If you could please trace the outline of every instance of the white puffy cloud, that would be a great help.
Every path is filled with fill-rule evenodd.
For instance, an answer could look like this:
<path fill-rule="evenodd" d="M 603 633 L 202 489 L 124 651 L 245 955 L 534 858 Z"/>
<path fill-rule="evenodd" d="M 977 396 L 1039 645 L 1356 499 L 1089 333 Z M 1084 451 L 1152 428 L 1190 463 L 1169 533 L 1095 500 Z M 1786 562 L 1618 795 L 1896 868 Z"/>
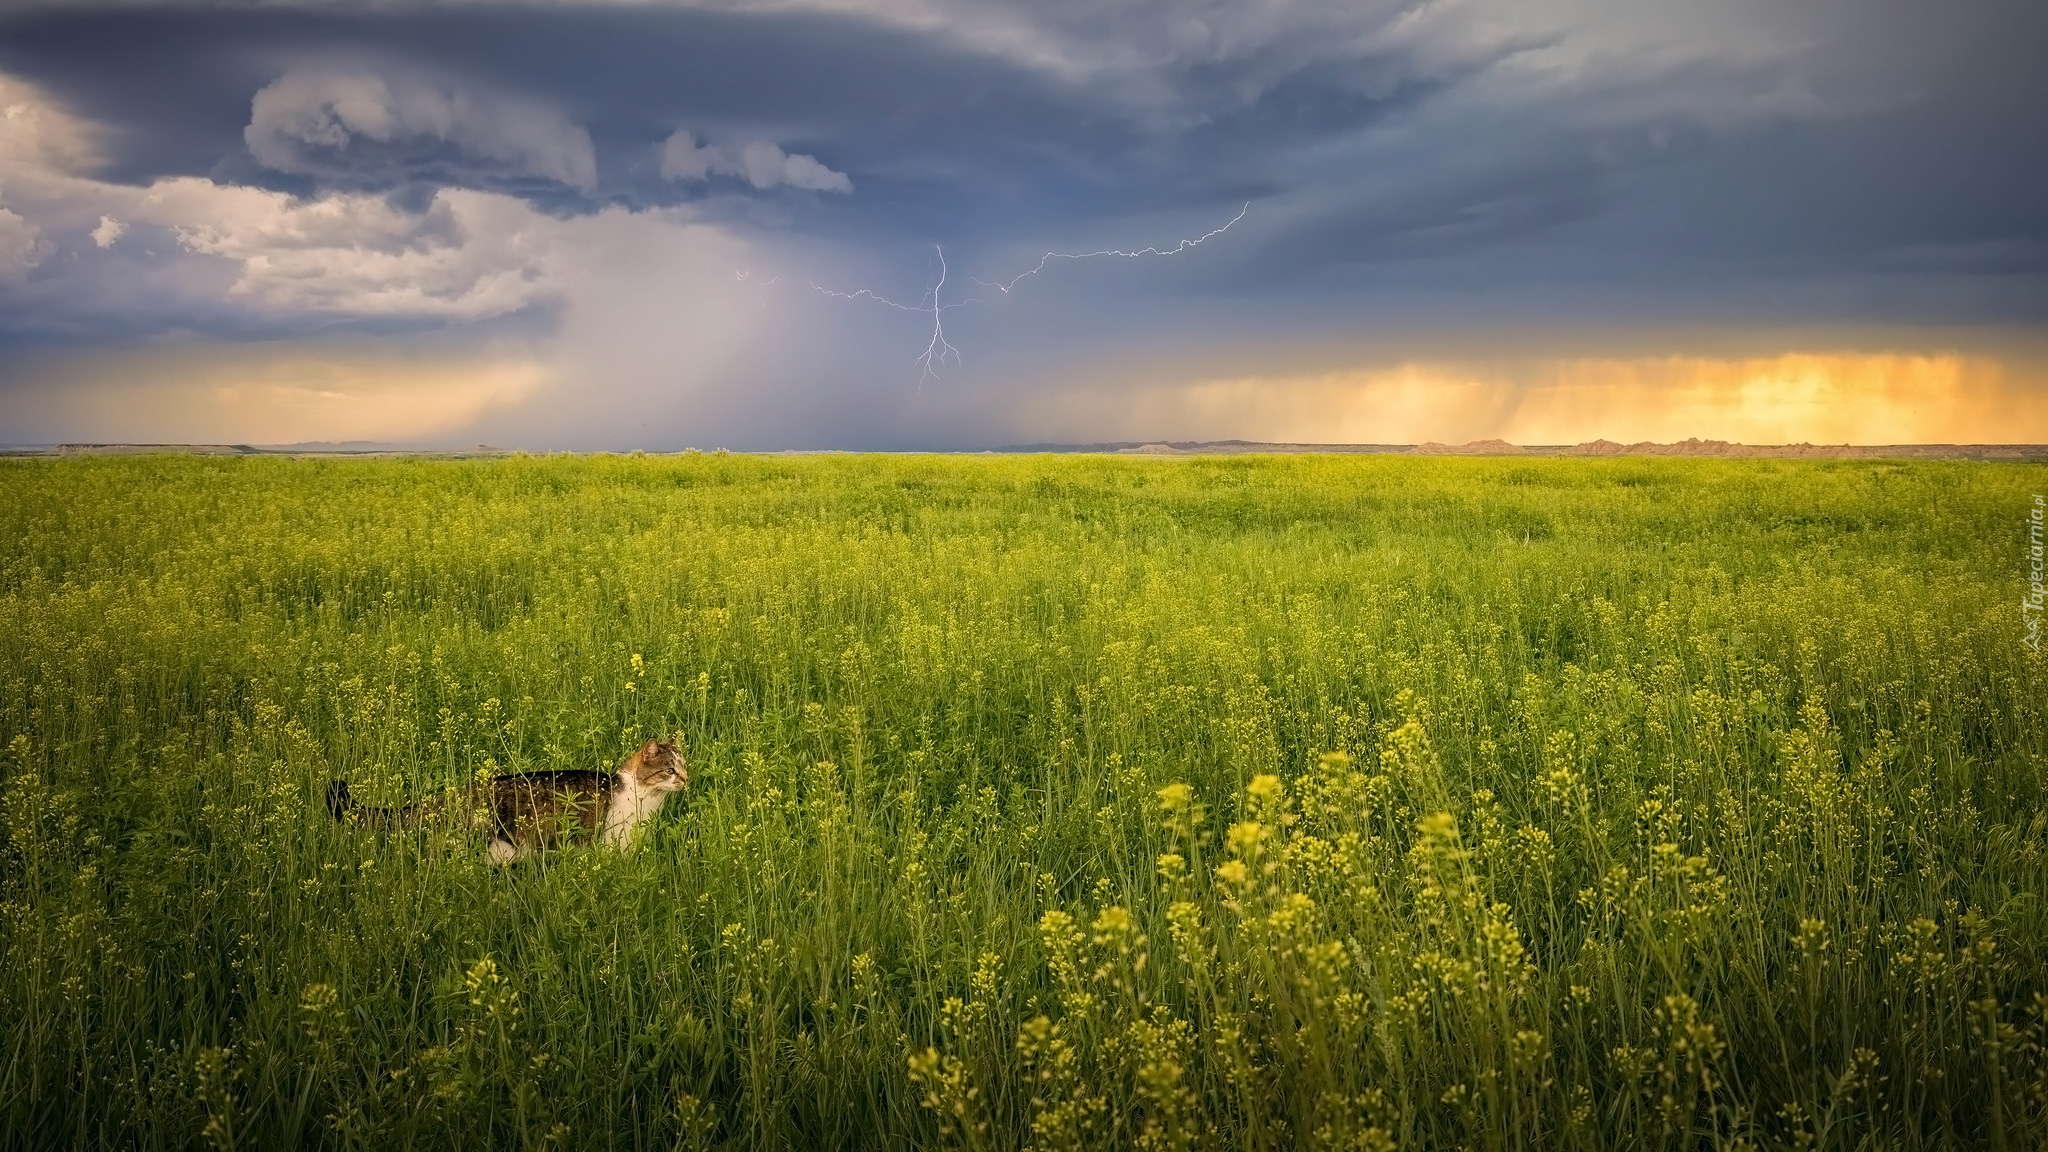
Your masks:
<path fill-rule="evenodd" d="M 491 174 L 539 177 L 586 191 L 596 186 L 595 152 L 589 133 L 550 107 L 504 95 L 454 87 L 419 76 L 395 72 L 308 69 L 289 72 L 257 92 L 243 139 L 258 162 L 277 171 L 345 175 L 357 170 L 440 161 L 480 168 Z"/>
<path fill-rule="evenodd" d="M 851 182 L 845 174 L 832 170 L 811 156 L 799 154 L 786 154 L 775 143 L 756 141 L 743 146 L 740 155 L 740 166 L 747 180 L 757 188 L 770 188 L 779 183 L 809 190 L 851 192 Z"/>
<path fill-rule="evenodd" d="M 444 188 L 418 210 L 379 195 L 338 191 L 306 196 L 195 177 L 162 178 L 140 187 L 97 178 L 96 130 L 29 85 L 0 77 L 0 322 L 28 315 L 83 331 L 112 319 L 106 354 L 74 350 L 6 362 L 0 393 L 0 428 L 31 439 L 222 439 L 270 441 L 429 437 L 485 421 L 501 443 L 601 443 L 630 419 L 691 422 L 720 396 L 721 374 L 753 337 L 760 301 L 732 292 L 731 272 L 758 259 L 747 240 L 682 208 L 551 217 L 516 196 L 478 189 Z M 365 320 L 411 322 L 414 332 L 319 345 Z M 221 321 L 286 337 L 249 343 L 193 341 Z M 469 326 L 546 306 L 529 321 Z"/>
<path fill-rule="evenodd" d="M 98 132 L 89 124 L 73 116 L 44 98 L 36 88 L 0 73 L 0 178 L 38 170 L 75 171 L 86 169 L 99 161 Z"/>
<path fill-rule="evenodd" d="M 755 188 L 765 190 L 784 185 L 814 191 L 851 192 L 851 179 L 808 155 L 785 153 L 781 147 L 769 141 L 752 141 L 735 151 L 708 144 L 698 144 L 688 130 L 677 130 L 662 146 L 660 171 L 665 178 L 676 181 L 702 180 L 716 174 L 743 178 Z"/>
<path fill-rule="evenodd" d="M 725 156 L 721 151 L 709 145 L 698 145 L 688 130 L 677 130 L 664 142 L 661 153 L 660 172 L 664 178 L 675 181 L 698 180 L 704 179 L 714 173 L 727 171 Z"/>
<path fill-rule="evenodd" d="M 5 208 L 0 208 L 0 279 L 17 279 L 24 276 L 39 262 L 40 230 L 20 215 Z"/>
<path fill-rule="evenodd" d="M 700 180 L 725 169 L 725 154 L 705 143 L 701 147 L 686 129 L 678 129 L 662 144 L 662 179 L 667 180 Z"/>
<path fill-rule="evenodd" d="M 690 237 L 677 251 L 701 249 L 729 254 L 745 246 L 681 209 L 637 213 L 614 209 L 583 217 L 552 217 L 512 194 L 467 188 L 443 188 L 417 210 L 376 194 L 340 191 L 308 196 L 196 177 L 166 177 L 138 187 L 93 177 L 95 129 L 32 87 L 0 74 L 0 276 L 17 280 L 39 261 L 60 272 L 8 292 L 32 291 L 39 307 L 90 316 L 105 308 L 166 318 L 219 316 L 224 309 L 246 321 L 301 327 L 333 320 L 382 319 L 453 323 L 473 322 L 569 301 L 597 275 L 580 250 L 627 235 L 666 251 L 675 237 Z M 423 105 L 396 88 L 328 87 L 334 139 L 361 129 L 397 138 L 397 122 L 426 123 Z M 308 138 L 320 139 L 316 118 L 300 124 Z M 67 260 L 50 261 L 50 254 L 68 248 Z M 283 120 L 259 114 L 257 121 L 275 126 Z M 368 93 L 366 104 L 338 99 Z"/>
<path fill-rule="evenodd" d="M 462 189 L 442 189 L 423 212 L 407 212 L 378 197 L 340 193 L 306 200 L 272 191 L 185 177 L 157 181 L 133 208 L 137 219 L 169 229 L 187 252 L 235 261 L 240 271 L 228 293 L 270 314 L 320 313 L 329 315 L 475 320 L 509 313 L 549 298 L 557 289 L 548 269 L 551 251 L 564 225 L 510 196 Z"/>
<path fill-rule="evenodd" d="M 155 293 L 152 311 L 212 313 L 224 305 L 261 320 L 368 317 L 465 322 L 504 315 L 556 298 L 562 288 L 550 264 L 572 223 L 553 219 L 510 195 L 457 188 L 442 189 L 421 212 L 403 209 L 380 197 L 347 192 L 308 197 L 194 177 L 163 178 L 141 187 L 96 180 L 96 130 L 26 84 L 0 76 L 0 176 L 9 203 L 0 212 L 0 273 L 18 279 L 58 237 L 70 236 L 83 253 L 112 250 L 115 240 L 142 228 L 144 241 L 83 263 L 63 261 L 63 277 L 38 289 L 45 304 L 94 312 L 102 299 L 120 299 L 133 308 L 138 290 Z M 555 116 L 519 106 L 489 105 L 404 82 L 293 73 L 258 95 L 250 132 L 266 162 L 289 163 L 287 144 L 344 145 L 355 135 L 391 141 L 430 137 L 458 144 L 474 155 L 519 161 L 524 170 L 576 183 L 595 179 L 588 137 Z"/>

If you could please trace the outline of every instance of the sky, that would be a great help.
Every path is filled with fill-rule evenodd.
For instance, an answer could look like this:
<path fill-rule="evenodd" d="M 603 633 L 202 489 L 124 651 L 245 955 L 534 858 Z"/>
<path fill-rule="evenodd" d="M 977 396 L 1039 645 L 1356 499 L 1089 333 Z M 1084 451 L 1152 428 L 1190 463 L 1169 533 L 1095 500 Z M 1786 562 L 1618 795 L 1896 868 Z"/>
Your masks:
<path fill-rule="evenodd" d="M 0 443 L 370 441 L 558 449 L 972 449 L 1028 443 L 1225 439 L 1366 443 L 1722 439 L 1759 443 L 2048 442 L 2048 68 L 2048 7 L 2035 0 L 1119 0 L 347 0 L 237 4 L 0 0 Z"/>

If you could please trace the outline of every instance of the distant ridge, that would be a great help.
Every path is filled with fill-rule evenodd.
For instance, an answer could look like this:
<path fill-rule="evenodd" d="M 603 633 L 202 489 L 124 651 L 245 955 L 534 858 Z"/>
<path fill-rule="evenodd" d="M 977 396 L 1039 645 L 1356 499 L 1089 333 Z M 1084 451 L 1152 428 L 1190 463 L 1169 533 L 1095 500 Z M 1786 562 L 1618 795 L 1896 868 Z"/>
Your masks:
<path fill-rule="evenodd" d="M 243 444 L 101 443 L 66 443 L 57 445 L 50 451 L 57 455 L 122 455 L 168 453 L 192 455 L 245 455 L 262 454 L 256 447 Z"/>
<path fill-rule="evenodd" d="M 1639 442 L 1627 445 L 1603 438 L 1575 445 L 1516 445 L 1496 438 L 1454 445 L 1431 442 L 1419 444 L 1329 444 L 1257 442 L 1239 440 L 1122 442 L 1090 444 L 1038 444 L 1004 447 L 996 451 L 1015 453 L 1091 453 L 1160 456 L 1255 454 L 1384 454 L 1494 456 L 1656 456 L 1767 458 L 1896 458 L 2048 461 L 2048 444 L 1971 444 L 1817 445 L 1813 444 L 1751 445 L 1719 440 L 1690 439 L 1673 443 Z"/>
<path fill-rule="evenodd" d="M 1818 445 L 1807 443 L 1760 445 L 1693 438 L 1673 443 L 1637 442 L 1628 445 L 1602 438 L 1574 445 L 1516 445 L 1496 438 L 1454 445 L 1432 442 L 1417 444 L 1352 444 L 1243 441 L 1132 441 L 1079 444 L 1038 443 L 979 450 L 980 454 L 999 453 L 1109 454 L 1160 457 L 1250 454 L 1370 454 L 1444 456 L 1668 456 L 1744 458 L 1927 459 L 2048 461 L 2048 444 L 1968 444 Z M 285 456 L 487 457 L 511 454 L 514 450 L 481 444 L 466 448 L 431 448 L 364 441 L 269 445 L 157 443 L 69 443 L 50 445 L 0 445 L 0 456 L 45 456 L 177 454 L 188 455 Z M 862 451 L 858 449 L 802 449 L 760 453 L 771 455 L 806 455 Z"/>
<path fill-rule="evenodd" d="M 264 445 L 216 443 L 118 443 L 76 442 L 51 445 L 25 445 L 0 447 L 0 454 L 73 456 L 84 455 L 144 455 L 149 454 L 262 456 L 267 455 L 338 455 L 349 456 L 382 455 L 481 456 L 506 454 L 509 450 L 482 444 L 469 448 L 425 448 L 385 442 L 357 440 L 340 442 L 319 441 Z"/>
<path fill-rule="evenodd" d="M 1404 444 L 1348 444 L 1261 442 L 1238 440 L 1215 441 L 1140 442 L 1134 441 L 1083 444 L 1039 443 L 999 447 L 992 451 L 1003 453 L 1106 453 L 1144 455 L 1171 455 L 1271 453 L 1386 454 L 1403 454 L 1412 452 L 1416 446 Z"/>

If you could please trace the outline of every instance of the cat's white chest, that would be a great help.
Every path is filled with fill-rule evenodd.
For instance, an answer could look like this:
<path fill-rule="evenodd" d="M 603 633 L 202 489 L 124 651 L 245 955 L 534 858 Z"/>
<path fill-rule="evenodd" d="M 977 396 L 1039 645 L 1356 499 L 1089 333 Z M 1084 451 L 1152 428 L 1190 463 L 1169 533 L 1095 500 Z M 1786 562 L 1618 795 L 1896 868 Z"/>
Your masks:
<path fill-rule="evenodd" d="M 622 773 L 611 795 L 600 837 L 604 842 L 618 848 L 624 848 L 640 825 L 657 813 L 667 797 L 668 792 L 642 786 L 630 773 Z"/>

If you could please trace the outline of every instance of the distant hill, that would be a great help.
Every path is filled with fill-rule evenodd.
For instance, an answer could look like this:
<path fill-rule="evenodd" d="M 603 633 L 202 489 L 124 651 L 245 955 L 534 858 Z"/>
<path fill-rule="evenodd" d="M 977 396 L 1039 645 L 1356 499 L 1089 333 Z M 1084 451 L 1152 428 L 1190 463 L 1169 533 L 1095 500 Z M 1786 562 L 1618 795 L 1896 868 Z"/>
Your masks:
<path fill-rule="evenodd" d="M 1757 445 L 1694 438 L 1672 443 L 1640 442 L 1628 444 L 1602 439 L 1571 445 L 1517 445 L 1495 438 L 1457 445 L 1429 442 L 1418 444 L 1348 444 L 1241 441 L 1133 441 L 1078 444 L 1048 443 L 1007 446 L 987 451 L 1003 453 L 1115 454 L 1141 456 L 1170 456 L 1253 454 L 1384 454 L 1482 456 L 1665 456 L 1755 458 L 1862 458 L 2048 461 L 2048 444 L 1971 444 L 1817 445 L 1808 443 Z M 509 449 L 481 444 L 466 448 L 422 446 L 360 440 L 271 444 L 82 443 L 0 446 L 0 456 L 134 455 L 160 453 L 204 455 L 365 455 L 462 457 L 508 455 Z M 816 454 L 840 449 L 806 449 L 794 454 Z"/>
<path fill-rule="evenodd" d="M 260 446 L 261 451 L 296 453 L 348 453 L 417 451 L 417 447 L 397 443 L 362 440 L 336 441 L 314 441 Z"/>
<path fill-rule="evenodd" d="M 1097 453 L 1163 456 L 1282 453 L 1379 454 L 1498 456 L 1637 456 L 1968 459 L 2048 460 L 2048 445 L 1986 445 L 1914 444 L 1892 445 L 1816 445 L 1812 444 L 1756 445 L 1693 438 L 1673 443 L 1638 442 L 1629 445 L 1603 439 L 1572 445 L 1516 445 L 1494 438 L 1454 446 L 1430 441 L 1420 444 L 1327 444 L 1251 442 L 1243 440 L 1020 445 L 997 449 L 1002 452 Z"/>
<path fill-rule="evenodd" d="M 104 443 L 80 442 L 51 445 L 28 445 L 0 448 L 0 453 L 12 455 L 131 455 L 154 454 L 215 455 L 406 455 L 465 456 L 506 454 L 507 449 L 481 444 L 468 448 L 434 448 L 388 442 L 354 440 L 350 441 L 318 441 L 263 445 L 212 443 Z"/>

